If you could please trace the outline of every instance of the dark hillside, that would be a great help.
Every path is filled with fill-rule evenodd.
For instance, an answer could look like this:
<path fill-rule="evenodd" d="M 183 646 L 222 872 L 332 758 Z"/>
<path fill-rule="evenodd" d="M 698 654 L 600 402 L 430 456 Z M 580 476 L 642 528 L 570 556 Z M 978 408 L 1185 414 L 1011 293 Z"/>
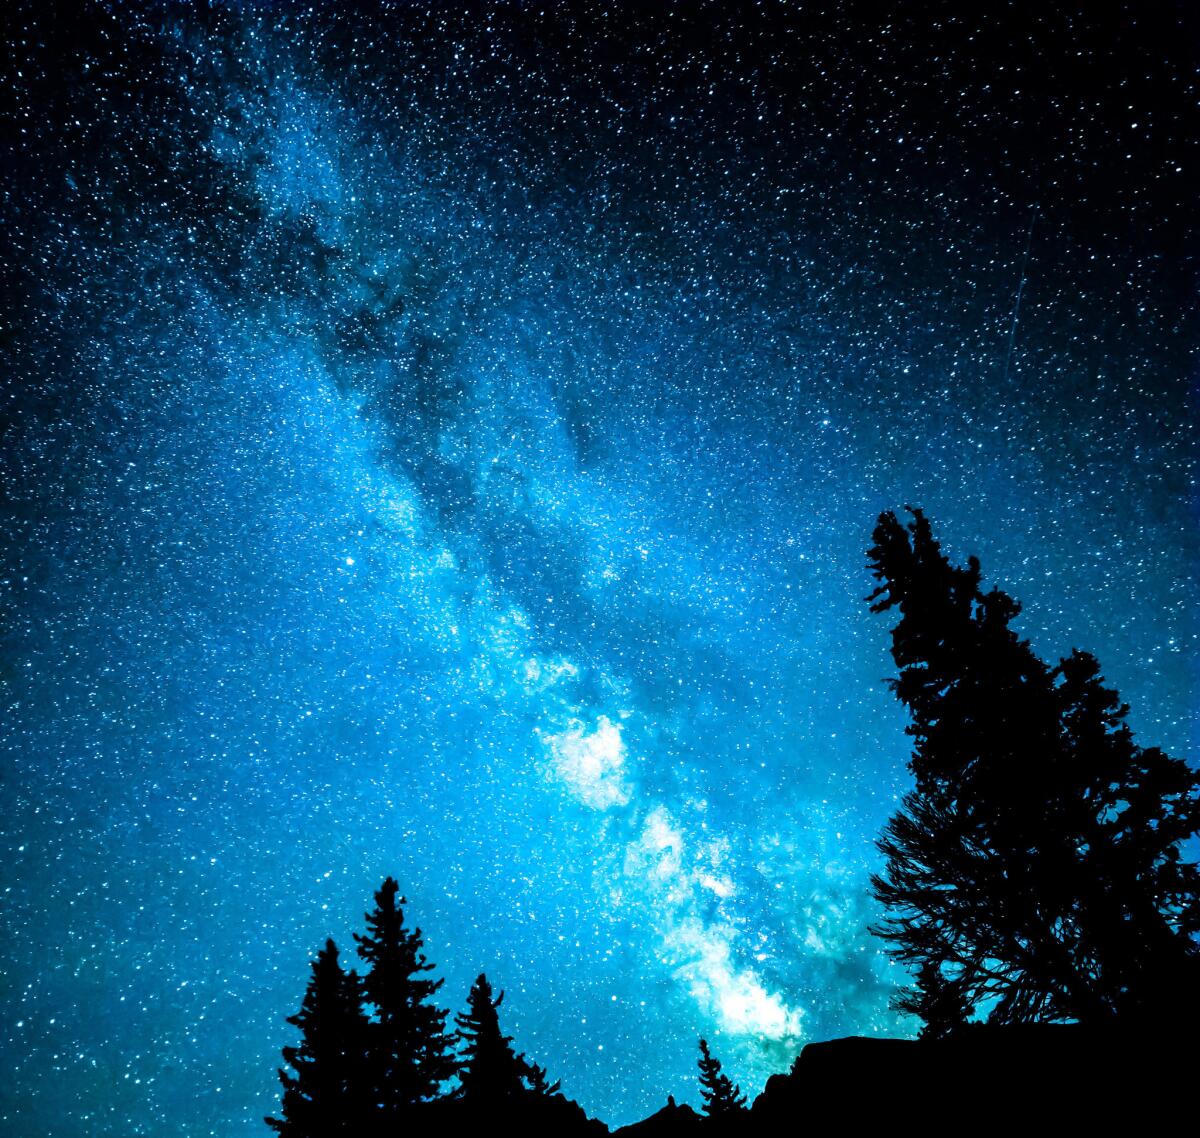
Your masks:
<path fill-rule="evenodd" d="M 672 1104 L 642 1122 L 614 1132 L 632 1138 L 658 1138 L 715 1133 L 751 1136 L 784 1136 L 819 1133 L 975 1134 L 1025 1131 L 1040 1134 L 1130 1133 L 1151 1135 L 1190 1132 L 1198 1054 L 1194 1040 L 1181 1034 L 1094 1031 L 1069 1024 L 1002 1028 L 972 1027 L 947 1040 L 927 1041 L 851 1037 L 806 1045 L 789 1073 L 773 1076 L 750 1110 L 735 1122 L 718 1127 L 687 1107 Z"/>

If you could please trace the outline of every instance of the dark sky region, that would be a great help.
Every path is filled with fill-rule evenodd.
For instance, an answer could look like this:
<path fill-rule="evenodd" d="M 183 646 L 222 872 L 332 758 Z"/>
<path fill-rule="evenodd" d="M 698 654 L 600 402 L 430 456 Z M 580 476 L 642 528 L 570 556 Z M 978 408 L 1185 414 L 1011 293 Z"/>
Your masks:
<path fill-rule="evenodd" d="M 506 1026 L 592 1114 L 624 1123 L 676 1096 L 691 1101 L 699 1033 L 752 1093 L 811 1039 L 913 1030 L 887 1008 L 900 976 L 868 932 L 874 836 L 907 784 L 902 712 L 886 690 L 888 619 L 867 613 L 864 552 L 879 510 L 923 505 L 955 558 L 978 552 L 987 575 L 1026 604 L 1018 626 L 1046 658 L 1093 649 L 1127 700 L 1139 741 L 1195 757 L 1197 673 L 1193 206 L 1197 28 L 1187 3 L 81 4 L 9 3 L 4 27 L 2 566 L 2 983 L 0 1125 L 12 1138 L 253 1137 L 278 1101 L 275 1069 L 315 951 L 329 934 L 346 945 L 384 874 L 398 876 L 456 1011 L 481 969 L 508 992 Z"/>

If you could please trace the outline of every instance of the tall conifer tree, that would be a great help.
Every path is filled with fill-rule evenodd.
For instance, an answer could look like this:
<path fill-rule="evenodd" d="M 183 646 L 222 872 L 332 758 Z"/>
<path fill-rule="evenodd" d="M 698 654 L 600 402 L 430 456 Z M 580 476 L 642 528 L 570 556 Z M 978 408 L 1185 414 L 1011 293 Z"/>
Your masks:
<path fill-rule="evenodd" d="M 924 1014 L 947 1011 L 946 996 L 993 1022 L 1130 1020 L 1176 1014 L 1181 1000 L 1195 1002 L 1200 983 L 1196 935 L 1200 930 L 1200 875 L 1181 847 L 1200 827 L 1200 775 L 1157 749 L 1137 746 L 1124 719 L 1128 709 L 1102 681 L 1096 659 L 1077 650 L 1052 669 L 1009 627 L 1021 607 L 998 588 L 982 593 L 979 561 L 955 568 L 943 554 L 923 513 L 916 511 L 906 527 L 891 512 L 880 516 L 868 558 L 880 585 L 870 598 L 873 612 L 898 610 L 891 651 L 900 674 L 890 684 L 911 715 L 913 787 L 878 842 L 887 864 L 872 883 L 890 915 L 877 931 L 891 942 L 893 954 L 918 969 L 921 982 L 903 1005 Z"/>
<path fill-rule="evenodd" d="M 312 974 L 299 1012 L 286 1021 L 302 1030 L 301 1044 L 283 1048 L 284 1061 L 294 1069 L 295 1075 L 281 1069 L 278 1073 L 284 1089 L 280 1119 L 267 1118 L 268 1125 L 286 1138 L 329 1138 L 335 1134 L 355 1138 L 361 1133 L 369 1088 L 365 1081 L 368 1021 L 363 1008 L 362 984 L 355 972 L 345 973 L 340 964 L 336 944 L 329 939 L 312 964 Z"/>
<path fill-rule="evenodd" d="M 376 1022 L 372 1024 L 371 1074 L 374 1085 L 373 1099 L 380 1121 L 387 1127 L 419 1105 L 435 1100 L 456 1071 L 452 1039 L 444 1027 L 448 1012 L 430 1003 L 444 981 L 426 978 L 433 968 L 422 951 L 423 941 L 421 929 L 406 930 L 398 883 L 389 876 L 374 895 L 375 909 L 366 915 L 367 934 L 355 936 L 359 954 L 368 967 L 363 981 L 367 999 L 375 1006 Z"/>

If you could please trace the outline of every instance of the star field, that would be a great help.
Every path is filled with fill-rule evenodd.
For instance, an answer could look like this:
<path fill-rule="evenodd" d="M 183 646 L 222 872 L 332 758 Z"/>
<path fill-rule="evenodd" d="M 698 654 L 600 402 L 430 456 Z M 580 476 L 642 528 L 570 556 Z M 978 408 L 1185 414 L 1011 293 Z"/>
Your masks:
<path fill-rule="evenodd" d="M 1048 660 L 1076 646 L 1097 652 L 1141 742 L 1196 756 L 1196 525 L 1191 208 L 1195 91 L 1186 6 L 908 6 L 890 19 L 878 5 L 664 4 L 16 5 L 5 34 L 3 236 L 5 377 L 0 381 L 0 842 L 4 848 L 0 1124 L 13 1136 L 260 1135 L 279 1095 L 274 1072 L 315 951 L 330 935 L 346 950 L 382 877 L 396 875 L 456 1012 L 480 970 L 506 992 L 504 1029 L 590 1112 L 615 1125 L 646 1116 L 671 1094 L 694 1102 L 698 1034 L 751 1094 L 813 1039 L 912 1030 L 888 1003 L 903 978 L 871 935 L 873 839 L 907 785 L 904 717 L 887 690 L 889 625 L 868 612 L 864 549 L 880 510 L 922 505 L 955 558 L 978 553 L 987 579 L 1024 602 L 1019 629 Z"/>

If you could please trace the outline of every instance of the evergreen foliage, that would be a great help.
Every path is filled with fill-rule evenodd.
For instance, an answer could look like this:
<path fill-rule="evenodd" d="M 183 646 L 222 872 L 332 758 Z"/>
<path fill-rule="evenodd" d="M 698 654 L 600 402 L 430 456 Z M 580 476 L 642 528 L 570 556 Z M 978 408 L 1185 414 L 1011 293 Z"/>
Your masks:
<path fill-rule="evenodd" d="M 426 977 L 434 968 L 424 957 L 422 930 L 405 928 L 402 907 L 406 903 L 395 880 L 389 876 L 374 895 L 375 909 L 366 915 L 367 934 L 355 936 L 359 955 L 367 965 L 364 981 L 365 996 L 375 1009 L 375 1021 L 372 1026 L 371 1075 L 374 1082 L 374 1098 L 381 1122 L 389 1126 L 412 1108 L 436 1099 L 456 1072 L 452 1037 L 444 1028 L 448 1013 L 430 1002 L 444 981 Z"/>
<path fill-rule="evenodd" d="M 741 1113 L 746 1110 L 746 1099 L 740 1090 L 722 1070 L 720 1062 L 711 1053 L 706 1040 L 699 1039 L 700 1058 L 698 1064 L 704 1114 L 710 1118 L 724 1118 Z"/>
<path fill-rule="evenodd" d="M 922 1020 L 922 1026 L 918 1034 L 920 1039 L 939 1039 L 948 1037 L 967 1023 L 971 1008 L 959 982 L 946 976 L 934 962 L 927 960 L 920 963 L 915 983 L 911 989 L 901 995 L 894 1003 L 897 1008 L 917 1016 Z"/>
<path fill-rule="evenodd" d="M 918 970 L 918 986 L 901 1004 L 923 1016 L 935 1035 L 967 1011 L 997 1024 L 1055 1020 L 1095 1023 L 1164 1018 L 1197 993 L 1200 875 L 1194 862 L 1183 859 L 1180 845 L 1200 828 L 1200 775 L 1160 751 L 1135 744 L 1117 693 L 1104 685 L 1096 659 L 1077 650 L 1051 668 L 1009 627 L 1021 607 L 1001 590 L 981 591 L 979 561 L 955 568 L 943 555 L 922 512 L 905 527 L 892 513 L 881 514 L 868 558 L 880 585 L 870 597 L 873 612 L 898 611 L 891 653 L 900 673 L 890 684 L 911 715 L 913 788 L 877 843 L 887 863 L 872 885 L 890 913 L 877 932 L 891 942 L 893 954 Z"/>
<path fill-rule="evenodd" d="M 312 974 L 299 1012 L 286 1020 L 301 1030 L 301 1044 L 283 1048 L 284 1061 L 294 1069 L 295 1075 L 281 1069 L 278 1074 L 284 1088 L 280 1119 L 266 1119 L 272 1129 L 287 1138 L 326 1138 L 331 1135 L 358 1135 L 361 1131 L 369 1088 L 364 1080 L 369 1024 L 363 1008 L 362 983 L 354 971 L 346 973 L 340 964 L 336 944 L 329 939 L 312 964 Z"/>
<path fill-rule="evenodd" d="M 456 1016 L 459 1038 L 462 1042 L 459 1072 L 462 1099 L 475 1104 L 492 1104 L 518 1098 L 525 1090 L 523 1079 L 526 1067 L 511 1048 L 512 1038 L 502 1033 L 497 1010 L 503 1000 L 503 991 L 493 999 L 493 989 L 485 974 L 480 974 L 469 992 L 467 1013 Z"/>
<path fill-rule="evenodd" d="M 546 1069 L 527 1059 L 525 1055 L 521 1053 L 517 1058 L 522 1065 L 526 1085 L 531 1095 L 549 1098 L 555 1095 L 560 1091 L 561 1081 L 550 1083 Z"/>

